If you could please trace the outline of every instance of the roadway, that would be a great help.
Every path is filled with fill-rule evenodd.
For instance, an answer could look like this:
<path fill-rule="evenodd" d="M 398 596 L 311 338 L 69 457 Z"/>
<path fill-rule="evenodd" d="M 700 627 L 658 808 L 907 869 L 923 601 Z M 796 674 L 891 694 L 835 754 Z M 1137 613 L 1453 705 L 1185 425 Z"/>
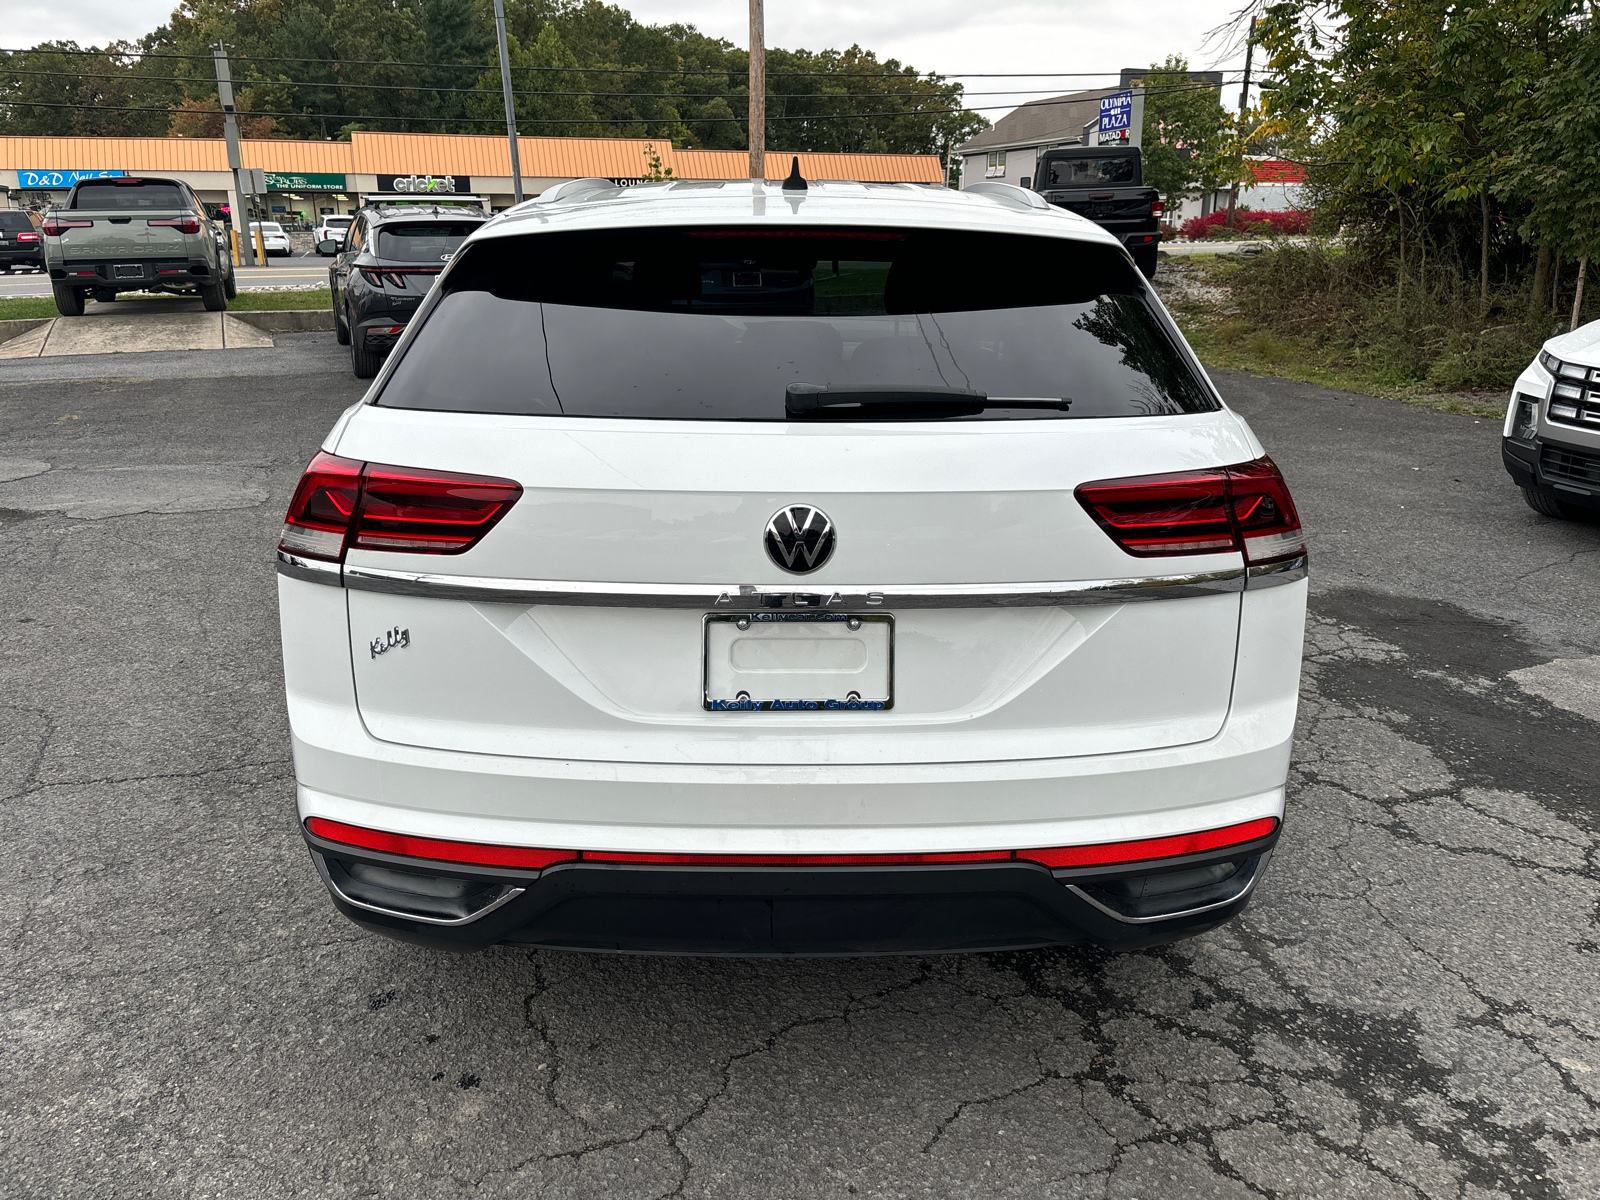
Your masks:
<path fill-rule="evenodd" d="M 271 259 L 268 267 L 238 267 L 239 287 L 241 291 L 288 287 L 326 286 L 329 260 L 311 252 Z M 0 276 L 0 298 L 51 296 L 51 289 L 48 277 L 42 273 L 18 273 Z"/>
<path fill-rule="evenodd" d="M 1218 385 L 1251 421 L 1292 484 L 1313 544 L 1312 606 L 1298 741 L 1283 842 L 1250 910 L 1229 926 L 1172 947 L 1117 956 L 1081 948 L 994 955 L 781 961 L 627 957 L 504 949 L 458 958 L 368 936 L 333 912 L 296 831 L 271 555 L 288 494 L 338 412 L 363 392 L 331 334 L 294 334 L 273 348 L 0 362 L 7 437 L 0 468 L 0 811 L 4 1068 L 0 1194 L 22 1196 L 754 1197 L 1322 1197 L 1581 1198 L 1600 1196 L 1600 990 L 1595 987 L 1600 715 L 1600 611 L 1593 602 L 1600 524 L 1549 521 L 1524 507 L 1498 462 L 1498 425 L 1378 399 L 1222 372 Z"/>

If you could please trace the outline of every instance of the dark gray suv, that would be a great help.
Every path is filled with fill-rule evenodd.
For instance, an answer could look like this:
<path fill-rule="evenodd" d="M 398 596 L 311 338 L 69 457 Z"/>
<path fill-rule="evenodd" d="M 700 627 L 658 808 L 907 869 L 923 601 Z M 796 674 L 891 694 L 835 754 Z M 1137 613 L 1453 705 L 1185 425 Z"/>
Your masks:
<path fill-rule="evenodd" d="M 481 209 L 462 205 L 377 204 L 359 210 L 342 244 L 324 241 L 318 250 L 336 253 L 329 275 L 337 340 L 351 347 L 353 373 L 359 378 L 373 378 L 433 283 L 467 237 L 490 218 Z"/>

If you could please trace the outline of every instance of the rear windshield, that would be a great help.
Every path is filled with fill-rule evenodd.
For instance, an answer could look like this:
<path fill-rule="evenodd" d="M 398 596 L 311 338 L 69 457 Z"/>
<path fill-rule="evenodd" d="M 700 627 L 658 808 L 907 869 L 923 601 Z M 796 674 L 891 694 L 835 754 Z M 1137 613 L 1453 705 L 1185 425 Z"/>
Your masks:
<path fill-rule="evenodd" d="M 278 223 L 270 222 L 257 223 L 253 222 L 251 227 L 269 233 L 282 233 L 282 228 Z"/>
<path fill-rule="evenodd" d="M 1098 184 L 1133 184 L 1138 182 L 1139 164 L 1135 157 L 1126 155 L 1114 157 L 1059 159 L 1050 161 L 1048 165 L 1048 187 L 1092 186 Z"/>
<path fill-rule="evenodd" d="M 451 223 L 434 222 L 411 224 L 389 224 L 380 226 L 377 232 L 377 257 L 400 261 L 437 263 L 449 259 L 481 222 L 467 222 Z"/>
<path fill-rule="evenodd" d="M 1115 246 L 1069 240 L 941 231 L 660 229 L 538 235 L 476 243 L 457 262 L 376 402 L 411 409 L 599 417 L 742 420 L 1047 419 L 1166 415 L 1212 410 L 1216 404 L 1181 351 L 1171 327 L 1147 301 L 1144 281 Z"/>
<path fill-rule="evenodd" d="M 324 225 L 330 227 L 337 227 L 348 226 L 354 219 L 348 216 L 330 216 L 324 218 Z"/>
<path fill-rule="evenodd" d="M 115 184 L 108 182 L 80 186 L 74 195 L 71 208 L 91 210 L 146 210 L 151 209 L 184 210 L 188 209 L 188 202 L 178 185 L 162 182 L 146 182 L 131 184 Z"/>
<path fill-rule="evenodd" d="M 0 212 L 0 230 L 15 231 L 30 231 L 35 228 L 25 213 L 12 211 L 14 212 Z"/>

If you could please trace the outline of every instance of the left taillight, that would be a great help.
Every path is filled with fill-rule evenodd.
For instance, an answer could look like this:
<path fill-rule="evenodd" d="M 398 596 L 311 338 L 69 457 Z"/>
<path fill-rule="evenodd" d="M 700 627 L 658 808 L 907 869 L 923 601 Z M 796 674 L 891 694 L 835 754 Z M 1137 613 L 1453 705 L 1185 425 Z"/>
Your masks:
<path fill-rule="evenodd" d="M 60 236 L 65 230 L 75 228 L 91 228 L 93 224 L 92 220 L 74 220 L 53 216 L 45 218 L 41 226 L 42 233 L 49 236 Z"/>
<path fill-rule="evenodd" d="M 1075 496 L 1098 525 L 1127 553 L 1141 557 L 1192 555 L 1236 551 L 1243 554 L 1248 565 L 1260 565 L 1292 558 L 1306 552 L 1298 515 L 1284 479 L 1272 459 L 1264 457 L 1247 463 L 1213 469 L 1096 481 L 1077 487 Z"/>
<path fill-rule="evenodd" d="M 37 242 L 41 240 L 41 235 L 37 232 L 25 232 L 17 235 L 18 242 Z"/>
<path fill-rule="evenodd" d="M 503 516 L 522 494 L 520 484 L 508 479 L 359 462 L 320 452 L 307 468 L 291 500 L 279 544 L 281 551 L 338 563 L 351 547 L 409 553 L 459 554 L 474 546 Z"/>

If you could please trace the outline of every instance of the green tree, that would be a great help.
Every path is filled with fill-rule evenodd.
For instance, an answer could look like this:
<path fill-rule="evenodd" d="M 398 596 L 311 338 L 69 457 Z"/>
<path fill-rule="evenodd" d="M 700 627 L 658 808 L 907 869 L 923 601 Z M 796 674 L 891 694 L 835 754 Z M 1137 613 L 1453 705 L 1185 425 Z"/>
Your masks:
<path fill-rule="evenodd" d="M 1142 151 L 1144 180 L 1163 195 L 1170 210 L 1176 211 L 1184 195 L 1195 188 L 1210 190 L 1223 185 L 1212 170 L 1227 119 L 1216 87 L 1199 85 L 1190 77 L 1187 60 L 1173 54 L 1161 65 L 1153 65 L 1142 81 L 1146 89 Z"/>

